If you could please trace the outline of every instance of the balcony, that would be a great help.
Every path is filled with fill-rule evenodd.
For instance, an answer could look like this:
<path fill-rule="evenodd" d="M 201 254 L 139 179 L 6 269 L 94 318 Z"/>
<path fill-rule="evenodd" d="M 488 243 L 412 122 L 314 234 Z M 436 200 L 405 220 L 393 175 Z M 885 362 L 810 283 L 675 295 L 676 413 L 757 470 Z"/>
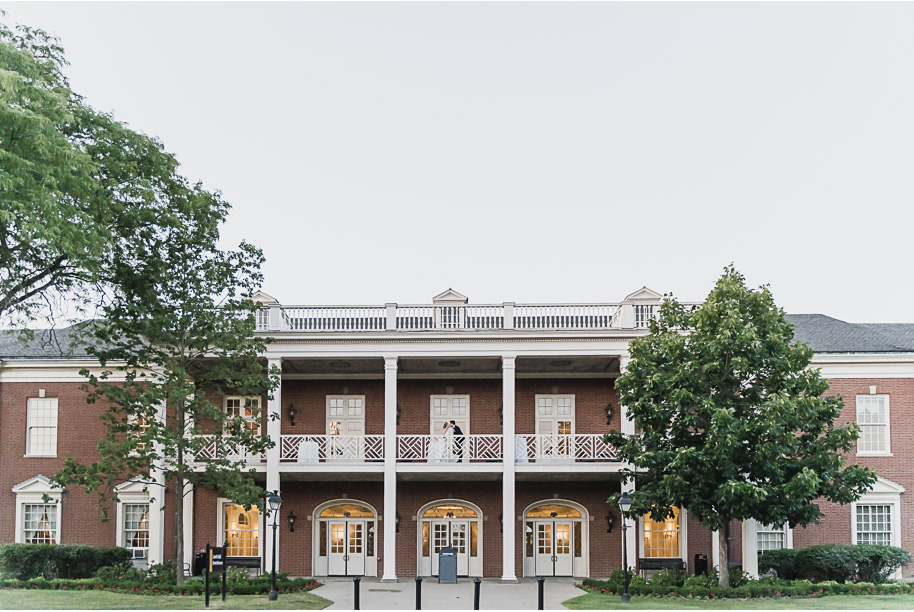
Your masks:
<path fill-rule="evenodd" d="M 578 434 L 566 435 L 544 434 L 518 434 L 515 439 L 515 462 L 521 464 L 531 463 L 542 464 L 570 464 L 580 462 L 594 463 L 599 462 L 615 462 L 619 461 L 616 449 L 611 445 L 603 443 L 603 434 Z"/>
<path fill-rule="evenodd" d="M 249 465 L 255 466 L 256 465 L 265 464 L 265 456 L 261 454 L 249 453 L 245 447 L 232 443 L 231 438 L 223 436 L 205 435 L 195 436 L 199 441 L 201 438 L 204 442 L 200 449 L 196 454 L 197 458 L 203 460 L 209 460 L 219 457 L 225 457 L 232 461 L 243 461 Z M 216 446 L 221 443 L 225 447 L 224 451 Z"/>
<path fill-rule="evenodd" d="M 508 303 L 497 305 L 406 305 L 390 304 L 383 306 L 284 306 L 276 304 L 264 308 L 257 317 L 257 331 L 326 332 L 358 332 L 401 331 L 412 332 L 460 330 L 469 331 L 509 330 L 532 331 L 557 331 L 629 329 L 645 329 L 659 311 L 659 302 L 647 304 L 615 303 L 593 304 L 518 304 Z"/>
<path fill-rule="evenodd" d="M 452 436 L 410 435 L 397 435 L 397 462 L 421 462 L 447 464 L 481 463 L 501 462 L 503 458 L 503 436 L 499 434 L 464 435 L 461 440 Z"/>
<path fill-rule="evenodd" d="M 317 463 L 351 463 L 382 462 L 384 458 L 384 435 L 357 436 L 327 435 L 281 435 L 280 463 L 312 464 Z"/>

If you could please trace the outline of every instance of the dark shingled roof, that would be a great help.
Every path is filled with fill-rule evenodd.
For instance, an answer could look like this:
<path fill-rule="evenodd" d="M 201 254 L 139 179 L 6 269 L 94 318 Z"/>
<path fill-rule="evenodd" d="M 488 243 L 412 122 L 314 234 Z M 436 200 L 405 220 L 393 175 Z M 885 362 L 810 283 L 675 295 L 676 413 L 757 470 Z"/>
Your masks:
<path fill-rule="evenodd" d="M 914 353 L 914 324 L 907 323 L 897 324 L 889 324 L 849 323 L 820 314 L 787 314 L 786 319 L 795 326 L 795 339 L 809 345 L 815 353 Z"/>
<path fill-rule="evenodd" d="M 73 326 L 57 329 L 50 329 L 34 330 L 34 337 L 30 340 L 23 343 L 21 331 L 0 331 L 0 360 L 21 359 L 42 359 L 81 358 L 90 357 L 84 345 L 88 342 L 77 342 L 78 333 L 87 323 L 80 323 Z"/>

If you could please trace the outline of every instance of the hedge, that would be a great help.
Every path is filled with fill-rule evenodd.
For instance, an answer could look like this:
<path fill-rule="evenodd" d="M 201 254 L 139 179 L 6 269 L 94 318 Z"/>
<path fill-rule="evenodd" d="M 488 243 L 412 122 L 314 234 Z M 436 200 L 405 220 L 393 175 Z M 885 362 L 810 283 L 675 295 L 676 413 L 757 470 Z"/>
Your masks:
<path fill-rule="evenodd" d="M 704 599 L 714 599 L 718 598 L 739 599 L 785 597 L 817 597 L 827 595 L 862 595 L 907 594 L 914 593 L 914 583 L 893 583 L 878 585 L 871 583 L 844 584 L 833 581 L 828 581 L 814 584 L 806 580 L 789 581 L 776 579 L 750 580 L 744 585 L 721 591 L 718 587 L 694 586 L 671 587 L 662 585 L 638 584 L 629 586 L 629 593 L 636 596 L 677 597 Z M 617 595 L 621 594 L 621 589 L 615 584 L 605 581 L 585 579 L 580 586 L 584 591 Z"/>
<path fill-rule="evenodd" d="M 95 578 L 75 580 L 35 578 L 28 580 L 0 580 L 0 588 L 39 590 L 109 591 L 142 595 L 202 595 L 204 591 L 204 582 L 198 579 L 188 579 L 179 588 L 173 584 L 150 584 L 135 582 L 122 582 L 113 584 Z M 226 594 L 241 595 L 250 595 L 267 594 L 270 590 L 270 580 L 262 579 L 251 579 L 247 584 L 228 585 Z M 287 579 L 277 580 L 277 590 L 282 593 L 309 591 L 322 585 L 321 582 L 305 578 Z M 209 587 L 211 595 L 221 595 L 221 583 L 215 578 Z"/>
<path fill-rule="evenodd" d="M 98 547 L 81 545 L 25 544 L 5 544 L 0 547 L 0 573 L 5 577 L 20 580 L 27 580 L 40 577 L 47 579 L 80 579 L 93 577 L 101 567 L 126 563 L 131 557 L 131 552 L 125 548 L 115 547 Z"/>
<path fill-rule="evenodd" d="M 886 582 L 891 574 L 912 560 L 912 555 L 902 548 L 877 545 L 820 545 L 798 550 L 775 550 L 763 552 L 759 559 L 759 571 L 763 573 L 773 570 L 778 577 L 786 579 L 802 578 L 817 582 L 828 580 L 840 583 L 853 582 L 870 582 L 878 584 Z"/>

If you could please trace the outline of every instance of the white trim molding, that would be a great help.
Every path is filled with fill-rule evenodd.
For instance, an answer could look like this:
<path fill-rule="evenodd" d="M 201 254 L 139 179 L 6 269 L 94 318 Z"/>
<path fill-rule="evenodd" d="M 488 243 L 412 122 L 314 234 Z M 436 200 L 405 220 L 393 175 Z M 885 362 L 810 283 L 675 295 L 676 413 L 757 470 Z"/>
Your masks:
<path fill-rule="evenodd" d="M 15 535 L 14 542 L 19 543 L 25 543 L 24 533 L 25 505 L 46 505 L 55 504 L 57 508 L 56 524 L 54 528 L 54 543 L 61 544 L 62 504 L 62 495 L 66 489 L 59 486 L 44 475 L 39 474 L 32 478 L 12 487 L 12 492 L 16 495 L 15 518 Z M 45 495 L 50 499 L 45 502 Z"/>

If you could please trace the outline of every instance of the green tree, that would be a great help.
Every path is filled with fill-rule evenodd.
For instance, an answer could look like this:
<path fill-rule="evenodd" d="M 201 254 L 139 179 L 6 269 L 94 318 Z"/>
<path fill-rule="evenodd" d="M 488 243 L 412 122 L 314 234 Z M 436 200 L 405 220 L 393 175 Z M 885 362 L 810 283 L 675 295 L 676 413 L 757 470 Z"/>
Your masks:
<path fill-rule="evenodd" d="M 860 433 L 856 423 L 835 424 L 843 404 L 841 397 L 824 397 L 829 385 L 817 370 L 809 368 L 812 352 L 807 345 L 793 342 L 793 326 L 786 321 L 767 287 L 750 291 L 743 276 L 730 265 L 700 308 L 685 307 L 670 297 L 661 305 L 659 318 L 651 322 L 650 334 L 631 341 L 629 369 L 616 381 L 621 400 L 636 424 L 636 434 L 628 436 L 612 430 L 604 438 L 618 448 L 620 459 L 631 464 L 622 478 L 636 482 L 632 515 L 650 514 L 657 521 L 671 516 L 673 506 L 684 508 L 710 530 L 718 530 L 721 554 L 720 587 L 729 587 L 727 530 L 731 520 L 755 519 L 764 524 L 802 526 L 817 522 L 821 514 L 817 498 L 845 504 L 856 500 L 875 483 L 876 474 L 861 465 L 847 465 L 845 456 Z"/>
<path fill-rule="evenodd" d="M 274 444 L 241 415 L 225 413 L 222 398 L 228 394 L 266 399 L 278 383 L 278 371 L 268 372 L 263 356 L 267 340 L 254 336 L 257 305 L 250 297 L 262 280 L 259 268 L 263 260 L 260 250 L 244 243 L 235 251 L 218 250 L 219 227 L 229 207 L 220 197 L 197 186 L 172 203 L 182 223 L 177 227 L 138 238 L 134 243 L 121 245 L 114 268 L 120 290 L 104 308 L 104 320 L 92 326 L 94 344 L 90 350 L 97 355 L 104 371 L 100 375 L 85 371 L 89 403 L 101 400 L 109 405 L 103 417 L 108 433 L 98 446 L 99 460 L 85 465 L 67 456 L 64 468 L 54 479 L 62 484 L 82 485 L 105 501 L 119 483 L 141 480 L 153 490 L 154 510 L 163 509 L 164 491 L 156 492 L 153 485 L 158 474 L 173 491 L 176 538 L 176 563 L 181 567 L 186 544 L 183 538 L 185 484 L 218 490 L 238 504 L 263 506 L 264 490 L 254 482 L 245 457 L 262 454 Z M 259 424 L 262 409 L 255 404 L 250 411 Z"/>
<path fill-rule="evenodd" d="M 108 114 L 97 112 L 71 90 L 63 71 L 67 61 L 57 39 L 42 31 L 22 26 L 11 28 L 0 22 L 0 318 L 20 324 L 41 314 L 52 318 L 63 309 L 76 316 L 111 292 L 113 277 L 111 265 L 115 245 L 131 240 L 138 232 L 155 230 L 179 222 L 170 207 L 173 193 L 187 188 L 177 171 L 177 161 L 155 140 L 131 130 Z"/>

